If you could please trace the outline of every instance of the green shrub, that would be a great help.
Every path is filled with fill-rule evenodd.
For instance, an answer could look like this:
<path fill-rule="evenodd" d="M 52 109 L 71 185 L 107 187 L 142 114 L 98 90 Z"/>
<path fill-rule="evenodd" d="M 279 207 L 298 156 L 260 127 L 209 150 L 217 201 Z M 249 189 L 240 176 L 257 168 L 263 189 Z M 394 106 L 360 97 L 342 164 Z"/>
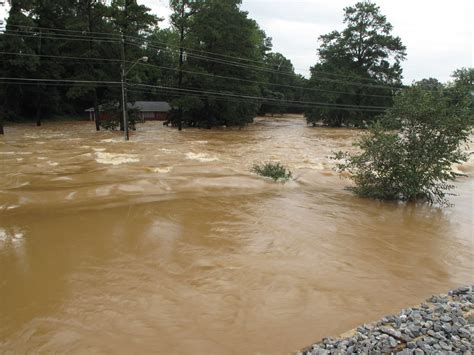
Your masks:
<path fill-rule="evenodd" d="M 361 150 L 361 154 L 350 154 L 346 152 L 336 153 L 335 158 L 342 159 L 336 170 L 348 172 L 356 186 L 349 188 L 359 195 L 381 199 L 410 201 L 423 200 L 430 203 L 447 204 L 446 195 L 454 186 L 450 182 L 460 175 L 453 171 L 452 166 L 467 160 L 469 156 L 464 149 L 468 141 L 471 130 L 469 123 L 469 98 L 454 101 L 445 92 L 427 90 L 418 85 L 406 89 L 395 98 L 394 105 L 382 119 L 398 121 L 400 130 L 390 130 L 382 124 L 375 124 L 356 144 Z"/>
<path fill-rule="evenodd" d="M 279 181 L 285 182 L 292 178 L 292 172 L 284 166 L 279 162 L 267 161 L 269 162 L 258 163 L 254 164 L 251 171 L 259 175 L 272 178 L 275 181 L 281 180 Z"/>
<path fill-rule="evenodd" d="M 121 123 L 117 120 L 115 120 L 111 119 L 113 120 L 101 120 L 99 123 L 102 128 L 106 130 L 110 130 L 113 131 L 118 129 Z M 129 130 L 136 130 L 136 122 L 133 118 L 129 118 L 128 123 Z"/>
<path fill-rule="evenodd" d="M 119 121 L 115 120 L 101 120 L 99 124 L 103 129 L 108 130 L 114 131 L 115 130 L 119 127 Z"/>

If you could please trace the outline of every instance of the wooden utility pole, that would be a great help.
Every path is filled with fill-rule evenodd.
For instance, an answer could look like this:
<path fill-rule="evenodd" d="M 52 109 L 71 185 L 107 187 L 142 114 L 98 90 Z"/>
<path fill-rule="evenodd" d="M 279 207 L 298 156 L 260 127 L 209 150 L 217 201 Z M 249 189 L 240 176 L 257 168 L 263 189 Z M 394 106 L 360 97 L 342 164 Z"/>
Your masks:
<path fill-rule="evenodd" d="M 183 55 L 184 53 L 183 45 L 184 39 L 185 14 L 185 10 L 186 0 L 182 0 L 181 4 L 180 21 L 180 45 L 179 60 L 178 83 L 178 88 L 181 89 L 182 85 L 182 68 L 184 61 Z M 178 126 L 178 130 L 181 131 L 182 129 L 182 116 L 183 114 L 182 107 L 179 108 Z"/>
<path fill-rule="evenodd" d="M 127 112 L 127 104 L 126 83 L 125 60 L 125 39 L 123 33 L 122 33 L 121 60 L 121 76 L 122 98 L 122 114 L 123 118 L 124 136 L 125 140 L 128 141 L 129 139 L 128 123 Z"/>
<path fill-rule="evenodd" d="M 36 126 L 41 126 L 41 119 L 42 91 L 39 82 L 37 84 L 37 89 L 36 110 Z M 38 54 L 38 56 L 41 56 L 42 44 L 42 31 L 40 28 L 39 33 Z M 41 57 L 37 57 L 39 58 L 38 60 L 40 64 L 39 66 L 41 69 Z"/>
<path fill-rule="evenodd" d="M 93 8 L 96 4 L 95 0 L 90 0 L 87 5 L 88 26 L 88 30 L 90 34 L 91 39 L 89 42 L 89 48 L 91 53 L 95 52 L 94 51 L 94 42 L 92 38 L 93 34 L 92 34 L 95 30 L 93 23 Z M 100 109 L 98 101 L 97 88 L 98 87 L 94 87 L 93 93 L 94 111 L 94 119 L 95 123 L 96 131 L 100 131 Z M 91 72 L 95 71 L 94 70 L 94 64 L 90 64 Z"/>

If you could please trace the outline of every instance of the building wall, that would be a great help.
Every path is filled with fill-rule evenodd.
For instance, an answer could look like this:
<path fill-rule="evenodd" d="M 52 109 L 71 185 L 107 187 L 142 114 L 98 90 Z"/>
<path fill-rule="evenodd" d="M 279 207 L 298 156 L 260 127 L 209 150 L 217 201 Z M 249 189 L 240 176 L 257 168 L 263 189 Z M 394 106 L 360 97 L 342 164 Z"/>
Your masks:
<path fill-rule="evenodd" d="M 164 121 L 168 120 L 168 113 L 166 112 L 140 112 L 139 116 L 145 121 Z M 108 120 L 114 120 L 121 119 L 118 114 L 114 113 L 102 112 L 100 114 L 100 119 L 105 121 Z M 95 115 L 93 111 L 89 113 L 91 121 L 92 120 L 94 120 Z"/>
<path fill-rule="evenodd" d="M 145 112 L 144 115 L 144 120 L 147 121 L 155 121 L 153 120 L 160 121 L 164 121 L 168 119 L 168 113 L 166 112 Z"/>

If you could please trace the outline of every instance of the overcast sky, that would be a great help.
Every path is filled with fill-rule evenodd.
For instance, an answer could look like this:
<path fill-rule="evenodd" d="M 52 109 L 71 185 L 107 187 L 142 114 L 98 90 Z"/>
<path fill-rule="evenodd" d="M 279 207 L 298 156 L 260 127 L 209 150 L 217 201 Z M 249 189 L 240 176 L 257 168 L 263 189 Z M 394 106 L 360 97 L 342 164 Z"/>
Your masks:
<path fill-rule="evenodd" d="M 443 82 L 449 80 L 450 75 L 456 68 L 473 66 L 474 50 L 473 40 L 474 0 L 375 0 L 388 20 L 394 27 L 393 34 L 401 37 L 407 48 L 407 59 L 403 64 L 405 83 L 433 76 Z M 315 64 L 319 36 L 335 29 L 342 30 L 343 8 L 355 4 L 356 1 L 342 0 L 243 0 L 242 8 L 249 12 L 249 16 L 257 21 L 260 26 L 273 40 L 273 50 L 280 52 L 292 61 L 299 74 L 307 75 L 309 67 Z M 152 9 L 154 13 L 167 19 L 170 13 L 167 0 L 137 0 Z"/>

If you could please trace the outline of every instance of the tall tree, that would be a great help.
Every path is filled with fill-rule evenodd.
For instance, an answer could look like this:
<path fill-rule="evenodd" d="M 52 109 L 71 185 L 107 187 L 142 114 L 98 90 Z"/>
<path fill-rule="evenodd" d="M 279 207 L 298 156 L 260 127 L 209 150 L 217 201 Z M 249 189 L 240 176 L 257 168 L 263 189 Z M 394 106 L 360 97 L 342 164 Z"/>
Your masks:
<path fill-rule="evenodd" d="M 71 43 L 67 51 L 71 56 L 89 58 L 100 58 L 107 59 L 108 53 L 116 51 L 117 43 L 111 43 L 107 41 L 111 38 L 118 38 L 113 36 L 112 28 L 110 24 L 110 12 L 108 7 L 100 0 L 83 0 L 76 3 L 74 9 L 74 16 L 68 19 L 67 27 L 75 31 L 84 33 L 83 40 L 76 43 Z M 96 60 L 82 60 L 76 63 L 71 63 L 68 69 L 68 76 L 74 79 L 91 81 L 98 80 L 109 80 L 116 76 L 118 69 L 116 64 L 112 62 Z M 100 130 L 100 112 L 99 105 L 112 95 L 107 87 L 95 85 L 86 86 L 72 84 L 65 93 L 67 97 L 85 106 L 92 101 L 93 104 L 96 130 Z"/>
<path fill-rule="evenodd" d="M 310 86 L 321 91 L 310 96 L 310 98 L 352 109 L 313 109 L 305 112 L 309 122 L 316 122 L 320 120 L 332 126 L 351 125 L 363 125 L 377 115 L 377 112 L 365 112 L 356 106 L 374 106 L 383 107 L 392 105 L 393 88 L 401 85 L 402 73 L 401 63 L 405 58 L 405 48 L 400 38 L 392 35 L 393 27 L 380 12 L 380 7 L 369 1 L 364 1 L 344 9 L 344 22 L 347 26 L 342 32 L 334 31 L 320 37 L 321 46 L 318 50 L 319 62 L 311 68 Z"/>
<path fill-rule="evenodd" d="M 454 71 L 452 75 L 454 81 L 447 85 L 448 92 L 451 97 L 455 103 L 459 103 L 466 99 L 468 105 L 470 109 L 469 118 L 470 116 L 470 123 L 474 126 L 474 68 L 462 68 Z"/>
<path fill-rule="evenodd" d="M 36 57 L 35 43 L 36 39 L 28 33 L 27 28 L 15 26 L 29 26 L 34 25 L 33 19 L 29 14 L 34 5 L 34 0 L 21 0 L 17 1 L 10 1 L 10 10 L 5 33 L 0 36 L 0 47 L 1 51 L 13 54 L 6 54 L 2 55 L 3 59 L 0 63 L 0 70 L 3 77 L 31 77 L 38 65 L 38 57 Z M 32 86 L 22 86 L 18 84 L 1 84 L 2 104 L 4 110 L 8 116 L 22 115 L 30 105 L 22 105 L 23 101 L 30 98 L 33 93 Z"/>
<path fill-rule="evenodd" d="M 150 13 L 150 9 L 144 5 L 139 5 L 136 0 L 112 0 L 110 7 L 111 9 L 112 22 L 116 31 L 122 35 L 123 41 L 122 46 L 117 57 L 121 57 L 123 61 L 134 62 L 144 56 L 144 46 L 146 43 L 146 39 L 157 27 L 159 21 L 158 17 Z M 120 122 L 120 129 L 123 130 L 124 128 L 122 119 Z M 122 99 L 121 101 L 122 109 L 126 104 Z M 140 70 L 137 66 L 134 70 Z M 125 95 L 125 101 L 127 101 L 127 95 Z"/>
<path fill-rule="evenodd" d="M 224 80 L 224 76 L 256 81 L 263 79 L 261 73 L 248 65 L 249 63 L 241 58 L 252 60 L 263 61 L 266 52 L 269 48 L 270 42 L 254 20 L 249 19 L 246 12 L 240 10 L 241 0 L 210 0 L 199 4 L 194 15 L 189 20 L 189 33 L 185 42 L 187 47 L 194 49 L 186 52 L 187 60 L 183 66 L 187 73 L 183 77 L 183 84 L 187 90 L 191 89 L 203 94 L 199 97 L 191 96 L 181 97 L 179 102 L 181 106 L 186 101 L 187 112 L 186 119 L 188 124 L 203 126 L 209 128 L 216 125 L 243 125 L 252 121 L 258 110 L 259 102 L 239 101 L 240 96 L 260 96 L 260 88 L 258 84 L 246 81 Z M 222 100 L 222 94 L 234 95 L 233 99 Z M 242 62 L 234 66 L 228 63 L 229 59 Z M 202 92 L 212 90 L 213 94 Z M 202 75 L 190 73 L 194 71 Z"/>
<path fill-rule="evenodd" d="M 262 88 L 262 96 L 268 99 L 261 104 L 259 113 L 264 115 L 268 113 L 273 114 L 277 113 L 298 112 L 298 108 L 286 101 L 302 101 L 301 94 L 303 90 L 295 88 L 304 84 L 295 72 L 292 62 L 280 53 L 271 52 L 265 55 L 265 69 L 264 73 L 266 84 Z"/>

